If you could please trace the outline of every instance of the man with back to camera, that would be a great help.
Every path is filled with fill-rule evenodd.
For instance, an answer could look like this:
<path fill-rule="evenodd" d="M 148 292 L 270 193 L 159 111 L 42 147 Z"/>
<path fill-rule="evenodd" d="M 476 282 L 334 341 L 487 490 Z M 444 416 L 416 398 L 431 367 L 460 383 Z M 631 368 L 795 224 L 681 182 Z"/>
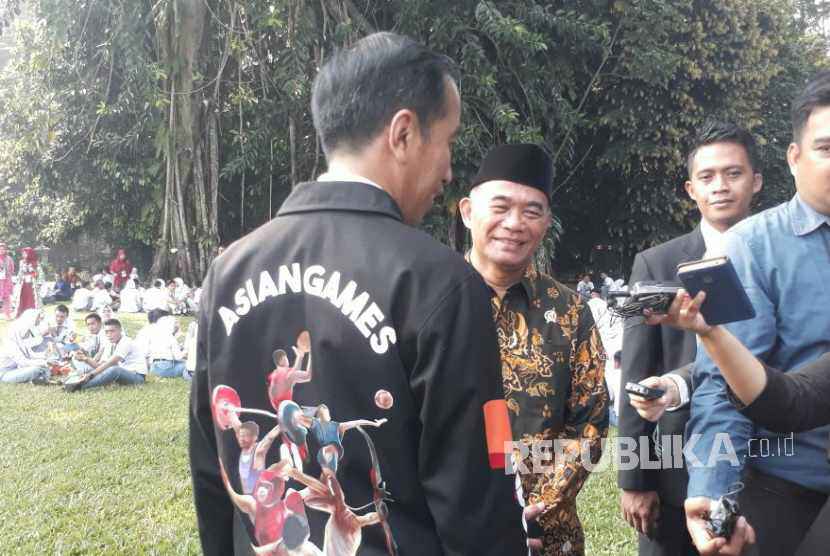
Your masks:
<path fill-rule="evenodd" d="M 830 72 L 822 72 L 809 82 L 792 104 L 793 140 L 787 151 L 788 164 L 795 181 L 796 195 L 789 201 L 744 220 L 729 231 L 724 252 L 730 258 L 756 312 L 755 319 L 728 324 L 726 328 L 764 364 L 787 371 L 816 360 L 830 349 L 830 321 L 827 317 L 830 277 L 830 86 Z M 772 555 L 795 554 L 830 494 L 830 465 L 827 458 L 829 425 L 790 436 L 757 427 L 731 404 L 723 377 L 703 349 L 695 361 L 693 377 L 696 388 L 692 397 L 692 414 L 687 433 L 699 436 L 693 452 L 704 464 L 723 441 L 717 434 L 727 432 L 737 460 L 737 466 L 724 459 L 709 466 L 691 467 L 685 512 L 692 536 L 706 544 L 704 515 L 710 502 L 731 491 L 740 480 L 744 487 L 737 497 L 758 541 L 748 554 Z"/>
<path fill-rule="evenodd" d="M 343 455 L 335 473 L 346 503 L 363 514 L 375 511 L 380 519 L 361 530 L 360 555 L 419 554 L 523 554 L 527 550 L 510 478 L 504 475 L 505 443 L 511 438 L 502 388 L 497 339 L 490 315 L 487 290 L 477 273 L 458 255 L 415 228 L 445 184 L 451 180 L 451 147 L 460 123 L 460 101 L 450 61 L 405 37 L 378 32 L 333 55 L 320 70 L 311 93 L 314 122 L 329 168 L 317 181 L 296 186 L 273 220 L 232 245 L 212 265 L 205 283 L 198 329 L 198 363 L 193 379 L 190 452 L 195 500 L 203 548 L 207 555 L 246 554 L 261 538 L 280 545 L 282 525 L 241 517 L 227 493 L 241 491 L 238 474 L 239 442 L 230 431 L 231 413 L 242 414 L 270 432 L 285 415 L 271 406 L 267 379 L 275 350 L 289 351 L 302 331 L 308 331 L 315 369 L 310 381 L 297 384 L 280 406 L 300 411 L 324 404 L 341 419 L 386 419 L 385 425 L 342 437 Z M 328 514 L 308 509 L 309 543 L 325 547 Z M 266 468 L 277 465 L 287 473 L 301 473 L 276 445 L 266 455 Z M 306 475 L 322 476 L 312 435 L 302 463 Z M 229 473 L 227 490 L 220 474 L 220 461 Z M 477 349 L 470 349 L 469 338 L 480 339 Z"/>
<path fill-rule="evenodd" d="M 692 232 L 636 254 L 628 286 L 640 281 L 677 281 L 676 267 L 680 263 L 720 254 L 726 230 L 749 215 L 752 196 L 762 188 L 762 177 L 758 167 L 755 142 L 748 132 L 730 123 L 709 121 L 699 129 L 687 157 L 688 180 L 684 183 L 686 191 L 701 213 L 701 223 Z M 636 469 L 619 470 L 618 483 L 622 490 L 621 507 L 624 518 L 639 534 L 639 555 L 644 556 L 672 556 L 697 554 L 686 527 L 683 505 L 688 477 L 686 469 L 646 469 L 640 464 Z M 647 326 L 641 318 L 626 320 L 623 341 L 621 385 L 631 382 L 640 382 L 678 395 L 670 399 L 677 409 L 664 413 L 659 422 L 659 436 L 682 435 L 689 417 L 688 398 L 688 368 L 661 378 L 663 373 L 688 366 L 695 358 L 696 342 L 694 334 L 663 326 Z M 625 398 L 620 405 L 619 436 L 626 438 L 637 455 L 648 452 L 639 446 L 641 437 L 652 438 L 656 425 L 641 418 Z M 649 442 L 651 460 L 657 459 L 653 444 Z M 664 398 L 664 408 L 670 397 L 668 393 Z"/>
<path fill-rule="evenodd" d="M 511 419 L 513 438 L 519 444 L 516 465 L 523 503 L 544 505 L 538 520 L 542 530 L 542 555 L 549 556 L 584 554 L 584 534 L 576 509 L 576 497 L 588 476 L 588 466 L 597 463 L 601 455 L 601 442 L 608 432 L 608 395 L 604 380 L 605 353 L 590 309 L 577 294 L 550 276 L 537 272 L 532 265 L 534 256 L 551 223 L 550 197 L 553 177 L 552 161 L 539 145 L 519 144 L 497 146 L 488 153 L 472 183 L 469 195 L 459 202 L 459 211 L 472 236 L 472 247 L 468 258 L 490 289 L 492 312 L 497 327 L 504 390 Z M 534 460 L 540 453 L 549 458 L 537 467 Z"/>

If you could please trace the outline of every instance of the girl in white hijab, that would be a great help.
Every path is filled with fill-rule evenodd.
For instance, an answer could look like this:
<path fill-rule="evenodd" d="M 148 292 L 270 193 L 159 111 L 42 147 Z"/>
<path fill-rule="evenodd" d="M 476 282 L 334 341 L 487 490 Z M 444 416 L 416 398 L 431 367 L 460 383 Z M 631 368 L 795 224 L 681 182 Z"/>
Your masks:
<path fill-rule="evenodd" d="M 191 289 L 185 284 L 182 278 L 178 277 L 173 280 L 175 284 L 175 288 L 172 293 L 173 302 L 175 303 L 175 308 L 173 311 L 174 314 L 186 314 L 188 310 L 187 300 Z"/>
<path fill-rule="evenodd" d="M 123 288 L 120 293 L 120 303 L 119 311 L 123 313 L 135 313 L 140 312 L 141 307 L 139 291 L 136 287 L 134 279 L 128 279 L 125 283 Z"/>
<path fill-rule="evenodd" d="M 46 382 L 49 372 L 46 360 L 46 350 L 48 342 L 43 335 L 45 325 L 43 312 L 38 309 L 28 309 L 16 319 L 11 326 L 0 353 L 0 382 L 11 383 L 37 382 L 42 383 Z"/>

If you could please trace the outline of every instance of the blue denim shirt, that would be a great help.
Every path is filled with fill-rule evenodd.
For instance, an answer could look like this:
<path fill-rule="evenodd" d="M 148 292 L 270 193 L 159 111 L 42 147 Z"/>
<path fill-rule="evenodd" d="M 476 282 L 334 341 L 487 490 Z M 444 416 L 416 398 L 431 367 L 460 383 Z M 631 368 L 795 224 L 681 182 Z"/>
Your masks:
<path fill-rule="evenodd" d="M 727 232 L 725 251 L 732 261 L 757 314 L 755 319 L 730 324 L 726 327 L 760 359 L 777 368 L 789 370 L 815 359 L 830 349 L 830 225 L 830 218 L 815 211 L 796 195 L 792 200 L 742 221 Z M 691 418 L 686 428 L 687 442 L 696 443 L 691 450 L 703 466 L 689 465 L 688 497 L 703 496 L 715 498 L 726 493 L 740 478 L 744 465 L 821 492 L 830 493 L 830 466 L 827 459 L 829 426 L 794 435 L 794 442 L 785 441 L 789 436 L 774 433 L 756 426 L 736 410 L 727 398 L 725 380 L 704 350 L 699 348 L 694 367 Z M 724 435 L 718 433 L 728 433 L 737 458 L 737 466 L 729 461 Z"/>

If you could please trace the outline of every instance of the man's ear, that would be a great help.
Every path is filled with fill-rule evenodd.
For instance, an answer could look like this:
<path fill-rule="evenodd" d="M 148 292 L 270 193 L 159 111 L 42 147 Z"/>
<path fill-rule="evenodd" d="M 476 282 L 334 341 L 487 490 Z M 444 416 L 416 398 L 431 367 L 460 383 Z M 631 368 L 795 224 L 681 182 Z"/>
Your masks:
<path fill-rule="evenodd" d="M 470 230 L 472 223 L 471 221 L 472 203 L 471 199 L 468 197 L 464 197 L 459 201 L 458 205 L 458 209 L 461 215 L 464 225 Z"/>
<path fill-rule="evenodd" d="M 688 180 L 684 183 L 684 187 L 687 194 L 693 201 L 697 201 L 697 200 L 694 193 L 693 185 L 691 181 L 692 180 Z"/>
<path fill-rule="evenodd" d="M 419 133 L 419 124 L 417 116 L 412 110 L 406 109 L 402 109 L 395 113 L 389 125 L 388 145 L 390 150 L 398 163 L 404 163 L 411 153 Z"/>
<path fill-rule="evenodd" d="M 754 175 L 753 194 L 760 192 L 763 186 L 763 178 L 762 174 L 756 172 Z"/>
<path fill-rule="evenodd" d="M 791 175 L 795 176 L 796 171 L 796 167 L 802 153 L 800 147 L 796 142 L 792 142 L 789 146 L 787 152 L 787 160 L 789 167 Z"/>

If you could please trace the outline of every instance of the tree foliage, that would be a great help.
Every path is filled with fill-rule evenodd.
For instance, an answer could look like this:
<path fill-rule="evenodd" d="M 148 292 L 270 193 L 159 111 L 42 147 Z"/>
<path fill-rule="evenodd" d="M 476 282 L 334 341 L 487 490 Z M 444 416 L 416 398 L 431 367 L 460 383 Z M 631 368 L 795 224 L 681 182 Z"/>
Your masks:
<path fill-rule="evenodd" d="M 463 232 L 454 226 L 455 204 L 485 151 L 497 143 L 523 141 L 543 143 L 554 156 L 557 174 L 552 204 L 558 221 L 545 244 L 545 256 L 554 252 L 559 271 L 578 271 L 590 266 L 592 247 L 603 243 L 628 258 L 637 250 L 690 228 L 696 217 L 694 207 L 681 193 L 687 137 L 708 117 L 729 118 L 751 129 L 761 143 L 766 187 L 758 206 L 780 202 L 793 192 L 783 156 L 789 138 L 788 103 L 800 84 L 827 62 L 826 7 L 806 0 L 694 0 L 583 0 L 535 1 L 323 0 L 311 3 L 287 0 L 16 0 L 1 14 L 6 36 L 15 46 L 10 63 L 0 75 L 0 192 L 0 233 L 14 241 L 57 242 L 88 232 L 114 243 L 154 248 L 154 272 L 199 278 L 219 242 L 227 243 L 269 220 L 293 186 L 320 173 L 325 167 L 309 114 L 310 88 L 317 68 L 330 52 L 376 30 L 390 29 L 411 35 L 459 62 L 464 124 L 454 156 L 455 179 L 423 226 L 442 240 L 463 244 Z"/>

